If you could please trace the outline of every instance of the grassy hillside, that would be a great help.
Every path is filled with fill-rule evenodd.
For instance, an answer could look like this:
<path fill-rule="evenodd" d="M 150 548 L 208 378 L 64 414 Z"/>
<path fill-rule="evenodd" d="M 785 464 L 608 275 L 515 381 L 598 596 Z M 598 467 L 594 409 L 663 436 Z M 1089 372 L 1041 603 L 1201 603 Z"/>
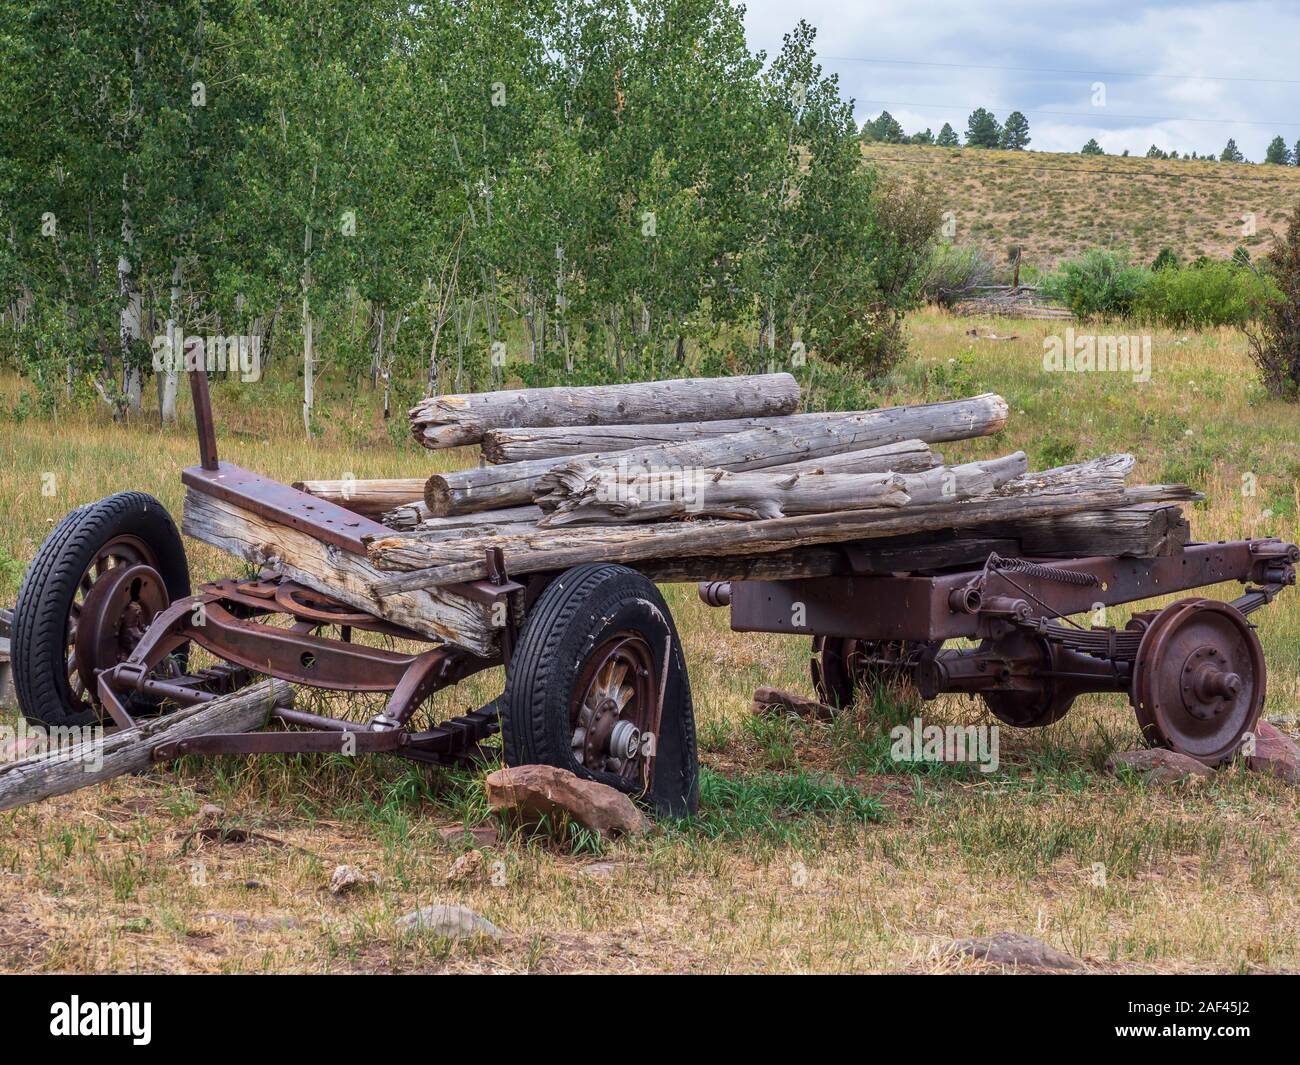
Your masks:
<path fill-rule="evenodd" d="M 1106 753 L 1139 743 L 1133 712 L 1120 696 L 1085 697 L 1063 721 L 1043 730 L 1002 729 L 1000 768 L 986 776 L 973 765 L 898 765 L 888 758 L 889 727 L 921 713 L 929 724 L 988 722 L 980 703 L 949 695 L 923 708 L 884 692 L 829 724 L 752 717 L 749 696 L 762 683 L 808 692 L 807 640 L 729 631 L 726 613 L 703 606 L 691 585 L 666 588 L 690 664 L 705 780 L 701 817 L 616 846 L 562 846 L 509 831 L 463 874 L 452 866 L 470 844 L 441 832 L 485 817 L 481 778 L 374 759 L 334 757 L 193 759 L 0 815 L 0 971 L 83 971 L 927 971 L 953 968 L 938 951 L 951 938 L 1008 930 L 1039 936 L 1102 971 L 1256 971 L 1300 968 L 1300 791 L 1277 780 L 1231 769 L 1200 787 L 1163 788 L 1103 773 Z M 993 389 L 1007 396 L 1013 416 L 1001 437 L 944 447 L 952 459 L 1025 449 L 1037 466 L 1125 448 L 1140 453 L 1139 480 L 1189 480 L 1208 494 L 1190 515 L 1200 538 L 1298 534 L 1300 426 L 1293 407 L 1262 398 L 1237 333 L 1154 334 L 1152 380 L 1140 386 L 1121 374 L 1044 374 L 1041 345 L 1050 323 L 997 321 L 1006 342 L 973 341 L 966 330 L 992 323 L 928 313 L 913 318 L 914 354 L 882 389 L 881 402 L 936 400 Z M 190 434 L 111 424 L 99 412 L 47 421 L 0 419 L 0 602 L 11 602 L 22 570 L 53 523 L 72 506 L 120 489 L 146 489 L 179 512 L 179 468 L 195 460 Z M 216 400 L 224 457 L 276 477 L 410 475 L 474 462 L 471 450 L 431 456 L 383 428 L 372 392 L 332 396 L 325 434 L 303 440 L 293 378 L 248 389 L 220 386 Z M 1293 732 L 1300 712 L 1300 592 L 1289 592 L 1257 617 L 1270 668 L 1266 714 Z M 396 917 L 434 901 L 466 903 L 510 933 L 500 945 L 455 945 L 396 931 Z M 432 717 L 457 713 L 495 694 L 496 670 L 433 700 Z M 340 862 L 381 875 L 380 886 L 335 898 L 324 887 Z M 242 572 L 240 564 L 204 545 L 187 543 L 198 579 Z M 373 699 L 303 695 L 303 707 L 365 718 L 378 709 Z M 214 825 L 254 829 L 272 841 L 192 842 L 190 833 Z M 0 377 L 0 409 L 11 409 L 17 381 Z M 1258 493 L 1242 494 L 1244 472 L 1257 474 Z"/>
<path fill-rule="evenodd" d="M 1000 262 L 1009 244 L 1023 245 L 1025 263 L 1042 269 L 1094 246 L 1130 250 L 1138 262 L 1149 263 L 1163 246 L 1172 247 L 1182 261 L 1202 255 L 1226 259 L 1240 243 L 1255 255 L 1271 246 L 1273 232 L 1281 233 L 1286 214 L 1300 199 L 1300 168 L 1191 161 L 877 144 L 864 147 L 868 159 L 887 173 L 920 178 L 943 191 L 944 209 L 954 212 L 957 242 L 974 241 L 988 246 Z M 1243 214 L 1254 213 L 1256 234 L 1243 234 Z"/>

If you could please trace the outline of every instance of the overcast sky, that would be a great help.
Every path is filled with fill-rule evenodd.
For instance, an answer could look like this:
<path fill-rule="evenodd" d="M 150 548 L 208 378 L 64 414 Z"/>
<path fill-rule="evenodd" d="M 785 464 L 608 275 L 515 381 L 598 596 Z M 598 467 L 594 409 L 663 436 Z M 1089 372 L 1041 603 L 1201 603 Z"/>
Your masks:
<path fill-rule="evenodd" d="M 946 120 L 963 136 L 968 114 L 978 106 L 990 108 L 1001 122 L 1011 110 L 1022 110 L 1031 124 L 1031 150 L 1076 151 L 1093 136 L 1108 153 L 1142 155 L 1153 142 L 1166 150 L 1219 154 L 1230 136 L 1250 160 L 1261 161 L 1267 143 L 1278 133 L 1292 147 L 1300 137 L 1300 0 L 1247 0 L 1139 2 L 1135 0 L 1009 0 L 999 3 L 951 0 L 748 0 L 746 22 L 751 47 L 774 54 L 789 27 L 801 17 L 818 28 L 817 47 L 825 71 L 839 74 L 842 94 L 855 99 L 859 123 L 887 108 L 910 133 L 930 127 L 936 134 Z M 1093 106 L 1094 82 L 1105 82 L 1105 106 Z"/>

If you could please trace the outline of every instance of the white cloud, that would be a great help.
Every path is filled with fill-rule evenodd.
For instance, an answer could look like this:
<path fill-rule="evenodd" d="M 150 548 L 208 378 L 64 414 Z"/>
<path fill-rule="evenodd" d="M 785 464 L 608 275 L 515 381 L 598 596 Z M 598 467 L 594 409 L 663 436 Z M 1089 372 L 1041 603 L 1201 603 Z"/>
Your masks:
<path fill-rule="evenodd" d="M 1110 151 L 1142 154 L 1153 142 L 1166 149 L 1217 153 L 1231 136 L 1250 159 L 1261 160 L 1267 143 L 1278 133 L 1292 146 L 1300 137 L 1300 84 L 1271 83 L 1266 79 L 1300 80 L 1292 53 L 1300 35 L 1300 4 L 1287 0 L 1149 2 L 1139 6 L 1129 0 L 1068 0 L 1053 4 L 1012 0 L 996 6 L 933 0 L 893 0 L 850 6 L 828 0 L 806 0 L 796 8 L 776 0 L 748 0 L 746 24 L 751 46 L 775 54 L 783 36 L 800 17 L 816 26 L 824 70 L 838 74 L 843 93 L 856 99 L 859 122 L 888 109 L 909 132 L 929 127 L 936 131 L 947 121 L 961 134 L 970 110 L 985 105 L 1002 119 L 1013 109 L 1027 113 L 1035 150 L 1076 151 L 1092 136 Z M 1106 82 L 1106 107 L 1091 107 L 1092 84 Z M 862 59 L 917 60 L 918 64 L 866 62 Z M 1197 75 L 1193 77 L 1129 77 L 1120 74 Z"/>

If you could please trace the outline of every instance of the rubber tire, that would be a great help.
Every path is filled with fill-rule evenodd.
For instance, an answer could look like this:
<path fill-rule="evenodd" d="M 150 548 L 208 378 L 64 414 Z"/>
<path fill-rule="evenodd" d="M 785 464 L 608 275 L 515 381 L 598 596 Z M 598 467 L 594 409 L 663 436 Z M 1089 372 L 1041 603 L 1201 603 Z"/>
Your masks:
<path fill-rule="evenodd" d="M 12 641 L 12 665 L 18 705 L 30 723 L 49 726 L 81 726 L 100 723 L 94 710 L 75 711 L 66 673 L 65 638 L 67 622 L 79 582 L 101 546 L 121 535 L 134 535 L 152 548 L 171 601 L 190 595 L 189 573 L 183 543 L 173 520 L 158 499 L 141 492 L 123 492 L 83 506 L 69 513 L 42 543 L 24 577 L 15 607 Z"/>
<path fill-rule="evenodd" d="M 671 636 L 671 654 L 656 749 L 653 786 L 644 798 L 660 816 L 685 817 L 698 809 L 698 753 L 689 680 L 679 638 L 667 606 L 655 584 L 632 569 L 612 564 L 587 564 L 573 568 L 551 582 L 533 606 L 522 629 L 507 674 L 502 713 L 503 748 L 507 765 L 545 764 L 555 766 L 636 795 L 636 786 L 620 779 L 616 774 L 588 769 L 574 758 L 571 749 L 570 702 L 582 663 L 608 637 L 620 631 L 637 631 L 646 639 L 654 656 L 656 679 L 663 676 L 663 657 Z"/>

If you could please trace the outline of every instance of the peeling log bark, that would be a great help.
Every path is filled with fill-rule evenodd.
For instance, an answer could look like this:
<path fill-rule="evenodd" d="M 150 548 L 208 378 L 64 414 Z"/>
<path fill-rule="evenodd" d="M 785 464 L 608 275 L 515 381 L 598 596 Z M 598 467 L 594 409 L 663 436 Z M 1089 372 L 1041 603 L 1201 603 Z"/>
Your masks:
<path fill-rule="evenodd" d="M 272 708 L 292 706 L 294 689 L 286 681 L 268 680 L 207 702 L 183 708 L 142 722 L 133 728 L 108 732 L 99 743 L 90 741 L 25 760 L 0 765 L 0 811 L 97 784 L 120 775 L 148 769 L 153 763 L 153 750 L 162 744 L 218 732 L 247 732 L 266 722 Z"/>
<path fill-rule="evenodd" d="M 1131 455 L 1115 455 L 1085 463 L 1026 475 L 1003 485 L 993 496 L 964 502 L 932 504 L 892 511 L 851 511 L 744 522 L 715 521 L 652 523 L 624 526 L 568 526 L 558 529 L 539 529 L 512 535 L 453 542 L 394 536 L 370 543 L 370 555 L 378 569 L 412 571 L 376 582 L 371 589 L 378 596 L 485 577 L 486 565 L 478 556 L 487 547 L 502 547 L 510 574 L 563 570 L 586 561 L 632 562 L 680 557 L 759 554 L 812 545 L 1013 522 L 1124 505 L 1124 479 L 1135 463 Z M 1183 499 L 1195 494 L 1184 486 L 1159 486 L 1164 499 Z"/>
<path fill-rule="evenodd" d="M 737 418 L 690 422 L 678 420 L 660 424 L 611 424 L 576 427 L 537 427 L 492 429 L 483 434 L 482 455 L 486 462 L 493 464 L 571 457 L 592 453 L 611 453 L 643 447 L 694 441 L 762 428 L 789 428 L 822 424 L 829 420 L 873 412 L 867 411 L 817 412 L 765 417 Z"/>
<path fill-rule="evenodd" d="M 550 491 L 552 470 L 559 476 L 614 463 L 628 470 L 711 468 L 741 471 L 769 468 L 917 439 L 931 443 L 994 434 L 1006 424 L 1007 404 L 1000 396 L 988 394 L 969 399 L 909 407 L 888 408 L 859 415 L 829 415 L 825 421 L 789 428 L 765 428 L 684 443 L 638 448 L 607 455 L 596 453 L 573 459 L 543 459 L 430 476 L 424 496 L 432 516 L 443 516 L 504 508 L 537 501 L 547 508 L 542 496 Z"/>
<path fill-rule="evenodd" d="M 840 474 L 767 472 L 730 473 L 722 470 L 689 470 L 638 474 L 624 481 L 618 468 L 596 469 L 585 483 L 568 491 L 565 499 L 542 521 L 541 525 L 658 520 L 687 517 L 724 517 L 751 521 L 792 515 L 900 507 L 916 504 L 951 502 L 991 493 L 995 487 L 1027 472 L 1027 463 L 1023 452 L 997 460 L 931 470 L 920 474 Z"/>
<path fill-rule="evenodd" d="M 540 388 L 437 396 L 422 400 L 409 412 L 413 436 L 426 447 L 437 448 L 479 443 L 486 431 L 499 428 L 591 426 L 609 424 L 650 424 L 667 421 L 704 420 L 790 414 L 801 400 L 798 383 L 790 374 L 777 374 L 674 380 L 601 386 Z"/>

